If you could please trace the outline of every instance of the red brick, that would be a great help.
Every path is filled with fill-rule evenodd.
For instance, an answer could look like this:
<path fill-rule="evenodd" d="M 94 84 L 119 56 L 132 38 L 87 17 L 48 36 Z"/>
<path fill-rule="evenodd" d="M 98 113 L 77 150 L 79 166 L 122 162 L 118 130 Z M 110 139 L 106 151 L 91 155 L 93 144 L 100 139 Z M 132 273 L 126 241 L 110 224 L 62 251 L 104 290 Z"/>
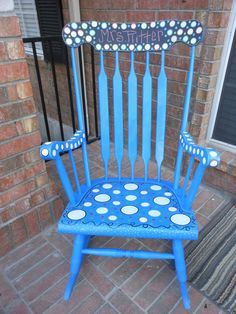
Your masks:
<path fill-rule="evenodd" d="M 12 301 L 12 300 L 16 301 L 14 300 L 18 299 L 18 296 L 15 290 L 11 285 L 8 280 L 7 280 L 3 274 L 4 273 L 0 273 L 0 278 L 1 296 L 1 309 L 4 308 L 4 309 L 8 308 Z M 5 310 L 4 312 L 6 313 Z"/>
<path fill-rule="evenodd" d="M 45 196 L 43 191 L 41 190 L 37 191 L 36 191 L 31 194 L 31 203 L 33 207 L 41 203 L 45 200 Z"/>
<path fill-rule="evenodd" d="M 24 61 L 20 62 L 19 60 L 18 62 L 6 64 L 0 64 L 0 73 L 1 71 L 0 82 L 1 84 L 10 82 L 22 79 L 25 79 L 29 77 L 28 68 L 28 66 L 26 62 Z"/>
<path fill-rule="evenodd" d="M 24 242 L 27 238 L 27 234 L 25 225 L 24 220 L 23 218 L 18 218 L 18 219 L 11 223 L 10 225 L 12 236 L 13 241 L 14 245 L 20 244 L 20 243 Z"/>
<path fill-rule="evenodd" d="M 20 59 L 25 57 L 24 46 L 22 40 L 14 40 L 16 41 L 12 41 L 6 42 L 7 51 L 8 53 L 9 59 L 14 60 Z"/>
<path fill-rule="evenodd" d="M 19 83 L 16 85 L 18 97 L 21 99 L 22 99 L 33 96 L 32 87 L 31 82 L 29 81 L 25 82 Z"/>
<path fill-rule="evenodd" d="M 48 232 L 46 236 L 47 240 L 56 248 L 58 252 L 60 252 L 62 256 L 63 256 L 67 259 L 70 260 L 70 259 L 72 252 L 72 245 L 67 239 L 57 232 L 57 230 L 53 230 L 49 232 Z"/>
<path fill-rule="evenodd" d="M 29 135 L 16 138 L 6 143 L 2 143 L 0 146 L 0 158 L 4 158 L 9 157 L 13 155 L 27 150 L 35 146 L 37 146 L 40 144 L 41 138 L 39 132 L 35 132 Z"/>
<path fill-rule="evenodd" d="M 31 302 L 36 299 L 39 295 L 43 294 L 46 290 L 56 283 L 68 273 L 69 269 L 69 263 L 67 262 L 63 262 L 55 268 L 43 276 L 36 282 L 28 288 L 22 293 L 23 297 L 27 302 Z"/>
<path fill-rule="evenodd" d="M 0 240 L 1 238 L 0 245 L 0 257 L 4 256 L 4 255 L 12 249 L 13 245 L 12 246 L 11 236 L 11 232 L 9 226 L 7 225 L 8 226 L 1 227 L 0 230 Z"/>
<path fill-rule="evenodd" d="M 10 123 L 12 124 L 7 124 L 0 126 L 0 141 L 3 141 L 11 138 L 17 136 L 16 127 L 14 123 Z"/>
<path fill-rule="evenodd" d="M 55 200 L 52 203 L 52 208 L 54 215 L 56 221 L 59 220 L 60 217 L 65 207 L 61 198 L 59 198 Z"/>
<path fill-rule="evenodd" d="M 191 287 L 190 286 L 189 292 L 189 296 L 191 303 L 191 311 L 195 311 L 196 307 L 197 308 L 204 298 L 203 295 L 198 292 L 195 288 Z M 188 314 L 189 312 L 190 311 L 184 310 L 182 300 L 181 300 L 175 308 L 170 312 L 173 314 Z"/>
<path fill-rule="evenodd" d="M 110 303 L 111 303 L 120 313 L 125 314 L 131 313 L 140 314 L 144 312 L 130 299 L 120 290 L 117 289 L 113 295 L 109 298 Z"/>
<path fill-rule="evenodd" d="M 13 101 L 17 100 L 18 96 L 17 97 L 16 85 L 9 85 L 5 88 L 7 88 L 7 92 L 8 98 L 9 101 Z"/>
<path fill-rule="evenodd" d="M 194 313 L 199 314 L 219 314 L 223 312 L 218 308 L 217 307 L 217 306 L 210 301 L 206 299 L 202 304 L 199 309 Z"/>
<path fill-rule="evenodd" d="M 0 108 L 0 120 L 1 122 L 5 122 L 15 120 L 32 114 L 35 113 L 35 106 L 32 100 L 27 100 L 27 101 L 10 104 Z"/>
<path fill-rule="evenodd" d="M 4 61 L 8 60 L 8 57 L 6 49 L 4 42 L 0 42 L 0 61 Z"/>
<path fill-rule="evenodd" d="M 11 37 L 20 36 L 21 34 L 20 28 L 19 21 L 18 17 L 14 16 L 1 16 L 0 19 L 0 37 Z"/>
<path fill-rule="evenodd" d="M 49 225 L 53 222 L 53 219 L 51 213 L 50 208 L 48 203 L 45 204 L 40 206 L 39 206 L 37 210 L 38 212 L 40 224 L 42 229 Z"/>
<path fill-rule="evenodd" d="M 229 19 L 229 13 L 227 12 L 210 12 L 208 18 L 208 27 L 217 28 L 222 28 L 227 27 Z"/>
<path fill-rule="evenodd" d="M 3 206 L 7 204 L 9 204 L 20 198 L 29 193 L 35 188 L 35 184 L 33 180 L 30 181 L 25 183 L 23 183 L 20 185 L 18 185 L 11 189 L 6 191 L 7 192 L 2 193 L 0 204 Z"/>
<path fill-rule="evenodd" d="M 37 212 L 38 211 L 31 211 L 31 212 L 24 215 L 24 219 L 27 231 L 28 237 L 30 238 L 34 236 L 40 232 L 40 227 L 39 218 Z"/>
<path fill-rule="evenodd" d="M 4 223 L 14 218 L 15 216 L 14 208 L 13 206 L 9 206 L 0 213 L 0 218 L 2 221 Z"/>
<path fill-rule="evenodd" d="M 47 173 L 43 173 L 43 174 L 37 176 L 36 179 L 36 184 L 38 188 L 39 188 L 47 184 L 48 182 L 48 177 Z"/>
<path fill-rule="evenodd" d="M 23 119 L 25 120 L 18 121 L 16 122 L 16 126 L 18 134 L 21 135 L 34 132 L 35 131 L 39 129 L 38 120 L 38 119 L 35 115 L 34 117 Z"/>

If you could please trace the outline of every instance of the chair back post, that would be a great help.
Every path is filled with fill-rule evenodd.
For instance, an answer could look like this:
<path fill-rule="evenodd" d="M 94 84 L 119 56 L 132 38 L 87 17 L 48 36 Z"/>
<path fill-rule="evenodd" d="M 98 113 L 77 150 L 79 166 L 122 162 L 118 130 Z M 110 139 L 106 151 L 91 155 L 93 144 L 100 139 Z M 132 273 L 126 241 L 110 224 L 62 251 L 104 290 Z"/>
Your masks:
<path fill-rule="evenodd" d="M 75 53 L 75 48 L 71 48 L 71 52 L 72 66 L 74 78 L 74 85 L 76 102 L 77 114 L 78 116 L 79 128 L 83 133 L 84 131 L 84 125 L 83 112 L 81 100 L 81 95 L 79 83 L 78 70 Z M 87 152 L 86 141 L 83 141 L 82 145 L 82 149 L 84 168 L 87 186 L 91 186 L 90 172 Z"/>
<path fill-rule="evenodd" d="M 186 93 L 184 105 L 184 107 L 182 119 L 181 132 L 182 132 L 186 131 L 188 119 L 189 110 L 191 97 L 191 93 L 192 85 L 194 70 L 195 50 L 195 46 L 192 46 L 191 50 L 190 63 L 188 75 Z M 183 148 L 179 141 L 178 149 L 176 165 L 174 179 L 174 189 L 178 189 L 181 171 L 182 162 L 183 154 Z"/>

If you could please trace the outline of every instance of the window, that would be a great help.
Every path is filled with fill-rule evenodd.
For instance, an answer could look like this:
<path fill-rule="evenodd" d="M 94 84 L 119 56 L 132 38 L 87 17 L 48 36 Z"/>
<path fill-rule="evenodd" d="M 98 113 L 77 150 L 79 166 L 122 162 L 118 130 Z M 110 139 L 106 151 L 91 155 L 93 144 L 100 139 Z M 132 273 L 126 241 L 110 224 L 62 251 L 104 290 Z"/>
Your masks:
<path fill-rule="evenodd" d="M 40 32 L 37 13 L 35 2 L 34 0 L 14 0 L 15 11 L 17 16 L 19 17 L 21 27 L 22 35 L 23 38 L 40 37 Z M 36 43 L 37 54 L 40 56 L 43 56 L 43 52 L 42 45 L 41 43 Z M 31 43 L 26 43 L 25 45 L 25 49 L 26 53 L 32 54 L 32 48 Z"/>

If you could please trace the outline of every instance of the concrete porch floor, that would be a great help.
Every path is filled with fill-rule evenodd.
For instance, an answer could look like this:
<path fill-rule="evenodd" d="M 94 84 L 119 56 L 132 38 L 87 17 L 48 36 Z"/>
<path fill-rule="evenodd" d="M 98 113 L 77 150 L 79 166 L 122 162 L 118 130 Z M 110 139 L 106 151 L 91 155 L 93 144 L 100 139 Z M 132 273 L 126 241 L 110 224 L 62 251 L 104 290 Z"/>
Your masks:
<path fill-rule="evenodd" d="M 63 294 L 69 274 L 69 264 L 72 247 L 72 237 L 58 234 L 55 226 L 51 226 L 43 232 L 9 253 L 0 260 L 0 313 L 17 314 L 34 313 L 38 314 L 45 313 L 67 314 L 72 313 L 79 313 L 83 314 L 92 313 L 100 314 L 119 313 L 126 314 L 150 313 L 157 314 L 178 313 L 182 314 L 187 313 L 183 308 L 179 287 L 175 274 L 166 261 L 94 257 L 90 256 L 86 257 L 71 298 L 68 302 L 63 302 Z M 221 207 L 229 201 L 230 196 L 206 186 L 202 185 L 193 206 L 197 216 L 200 228 L 207 224 Z M 95 237 L 91 241 L 90 246 L 97 247 L 114 247 L 128 249 L 156 250 L 165 252 L 170 251 L 170 246 L 168 241 L 122 238 Z M 225 313 L 193 287 L 190 283 L 189 290 L 192 308 L 190 313 L 220 314 Z M 88 145 L 92 178 L 103 176 L 102 163 L 98 156 L 98 142 Z M 55 181 L 60 193 L 63 193 L 53 164 L 49 162 L 47 166 L 50 177 Z M 81 179 L 83 174 L 81 164 L 81 152 L 77 151 L 76 156 Z M 137 163 L 136 174 L 142 176 L 142 163 L 140 158 Z M 173 173 L 166 168 L 163 173 L 164 179 L 171 179 Z M 156 172 L 154 163 L 150 163 L 150 177 L 154 177 Z M 128 162 L 126 159 L 123 165 L 124 175 L 128 175 Z M 110 164 L 111 174 L 115 175 L 115 163 L 113 159 Z M 68 165 L 68 156 L 64 155 L 63 158 Z"/>

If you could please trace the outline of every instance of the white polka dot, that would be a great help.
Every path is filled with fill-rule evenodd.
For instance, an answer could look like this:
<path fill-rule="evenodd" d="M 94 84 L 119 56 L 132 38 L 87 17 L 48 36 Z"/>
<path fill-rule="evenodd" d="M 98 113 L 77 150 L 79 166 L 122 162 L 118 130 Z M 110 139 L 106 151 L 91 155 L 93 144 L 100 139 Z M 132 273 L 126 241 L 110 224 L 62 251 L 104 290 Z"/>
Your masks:
<path fill-rule="evenodd" d="M 184 21 L 182 21 L 180 25 L 183 29 L 186 25 L 186 22 Z"/>
<path fill-rule="evenodd" d="M 112 215 L 107 218 L 112 221 L 113 221 L 117 220 L 117 216 L 113 215 Z"/>
<path fill-rule="evenodd" d="M 43 149 L 41 152 L 42 155 L 46 157 L 46 155 L 47 157 L 49 153 L 48 149 Z"/>
<path fill-rule="evenodd" d="M 191 27 L 196 27 L 196 23 L 197 25 L 196 21 L 194 21 L 191 23 Z"/>
<path fill-rule="evenodd" d="M 93 27 L 97 27 L 97 22 L 96 21 L 92 21 L 92 23 L 91 23 Z"/>
<path fill-rule="evenodd" d="M 202 27 L 198 27 L 196 30 L 197 35 L 198 34 L 202 32 Z"/>
<path fill-rule="evenodd" d="M 205 166 L 206 163 L 206 158 L 204 157 L 202 161 Z"/>
<path fill-rule="evenodd" d="M 150 28 L 154 28 L 156 25 L 156 23 L 155 22 L 151 22 L 150 26 L 152 27 Z"/>
<path fill-rule="evenodd" d="M 136 214 L 138 212 L 138 208 L 134 206 L 123 206 L 121 210 L 123 214 L 129 215 Z"/>
<path fill-rule="evenodd" d="M 177 208 L 175 207 L 169 207 L 168 210 L 172 212 L 177 211 Z"/>
<path fill-rule="evenodd" d="M 145 46 L 145 50 L 150 50 L 151 47 L 150 44 L 146 44 Z"/>
<path fill-rule="evenodd" d="M 138 198 L 134 195 L 128 195 L 124 198 L 129 201 L 133 201 L 137 199 Z"/>
<path fill-rule="evenodd" d="M 167 33 L 170 37 L 173 33 L 173 32 L 170 28 L 167 32 Z"/>
<path fill-rule="evenodd" d="M 96 47 L 97 50 L 100 50 L 101 48 L 101 44 L 97 44 Z"/>
<path fill-rule="evenodd" d="M 211 157 L 216 157 L 217 156 L 217 152 L 213 151 L 210 151 L 209 153 Z"/>
<path fill-rule="evenodd" d="M 75 29 L 77 28 L 77 23 L 73 22 L 71 25 L 72 28 Z"/>
<path fill-rule="evenodd" d="M 56 150 L 53 150 L 52 153 L 52 154 L 55 158 L 56 154 Z"/>
<path fill-rule="evenodd" d="M 172 27 L 175 25 L 175 21 L 172 20 L 169 25 Z"/>
<path fill-rule="evenodd" d="M 113 201 L 113 205 L 120 205 L 120 202 L 118 201 Z"/>
<path fill-rule="evenodd" d="M 95 200 L 98 202 L 106 202 L 110 200 L 110 196 L 106 194 L 100 194 L 96 196 L 95 195 Z"/>
<path fill-rule="evenodd" d="M 62 151 L 64 149 L 64 145 L 62 143 L 61 147 Z"/>
<path fill-rule="evenodd" d="M 116 44 L 115 44 L 112 46 L 113 50 L 117 50 L 118 49 L 118 45 Z"/>
<path fill-rule="evenodd" d="M 88 35 L 87 37 L 86 35 L 86 40 L 87 42 L 91 42 L 92 38 L 92 37 Z"/>
<path fill-rule="evenodd" d="M 87 23 L 82 23 L 82 27 L 83 29 L 87 29 L 88 26 Z"/>
<path fill-rule="evenodd" d="M 125 50 L 126 49 L 126 45 L 124 44 L 122 44 L 121 47 L 122 50 Z"/>
<path fill-rule="evenodd" d="M 81 210 L 74 210 L 68 213 L 68 218 L 72 220 L 78 220 L 84 218 L 86 214 L 85 211 Z"/>
<path fill-rule="evenodd" d="M 161 186 L 157 185 L 153 185 L 149 188 L 152 188 L 150 189 L 156 191 L 161 190 Z"/>
<path fill-rule="evenodd" d="M 204 151 L 202 150 L 200 154 L 202 158 L 204 155 Z"/>
<path fill-rule="evenodd" d="M 109 45 L 107 44 L 105 44 L 104 47 L 107 51 L 109 49 Z"/>
<path fill-rule="evenodd" d="M 154 46 L 155 50 L 157 50 L 161 47 L 159 46 L 161 45 L 157 44 Z"/>
<path fill-rule="evenodd" d="M 147 222 L 147 218 L 145 217 L 140 217 L 139 220 L 141 223 L 146 223 Z"/>
<path fill-rule="evenodd" d="M 168 44 L 166 43 L 165 42 L 162 46 L 162 47 L 165 51 L 168 47 Z"/>
<path fill-rule="evenodd" d="M 101 26 L 103 29 L 107 28 L 107 22 L 106 24 L 105 22 L 101 24 Z"/>
<path fill-rule="evenodd" d="M 196 38 L 192 38 L 190 42 L 192 43 L 190 44 L 194 44 L 198 41 L 197 40 Z"/>
<path fill-rule="evenodd" d="M 142 205 L 140 206 L 147 207 L 150 205 L 148 202 L 144 202 L 140 204 Z"/>
<path fill-rule="evenodd" d="M 168 198 L 164 197 L 156 197 L 155 199 L 154 197 L 154 202 L 159 205 L 166 205 L 170 203 L 170 200 Z"/>
<path fill-rule="evenodd" d="M 134 29 L 136 28 L 136 24 L 132 23 L 134 24 L 131 24 L 131 28 Z"/>
<path fill-rule="evenodd" d="M 83 205 L 86 207 L 89 207 L 93 204 L 90 202 L 85 202 Z"/>
<path fill-rule="evenodd" d="M 161 27 L 164 27 L 165 25 L 165 21 L 162 21 L 160 24 Z"/>
<path fill-rule="evenodd" d="M 161 215 L 160 211 L 156 210 L 151 210 L 147 213 L 152 217 L 157 217 Z"/>
<path fill-rule="evenodd" d="M 77 35 L 78 34 L 74 31 L 72 31 L 71 34 L 72 37 L 76 37 Z"/>
<path fill-rule="evenodd" d="M 217 166 L 217 161 L 216 160 L 212 160 L 210 163 L 210 166 L 214 167 Z"/>
<path fill-rule="evenodd" d="M 96 188 L 91 191 L 95 193 L 99 192 L 99 189 Z"/>
<path fill-rule="evenodd" d="M 127 27 L 128 26 L 124 23 L 121 24 L 121 29 L 125 30 Z"/>
<path fill-rule="evenodd" d="M 120 194 L 122 192 L 119 190 L 115 190 L 114 189 L 113 194 Z"/>
<path fill-rule="evenodd" d="M 139 193 L 143 195 L 144 195 L 148 194 L 148 192 L 144 190 Z"/>
<path fill-rule="evenodd" d="M 146 29 L 147 28 L 147 24 L 146 23 L 142 23 L 141 26 L 142 29 Z"/>
<path fill-rule="evenodd" d="M 164 195 L 167 196 L 172 196 L 172 193 L 170 192 L 165 192 Z"/>
<path fill-rule="evenodd" d="M 96 212 L 99 214 L 106 214 L 108 211 L 108 209 L 104 207 L 100 207 L 96 209 Z"/>
<path fill-rule="evenodd" d="M 118 26 L 117 23 L 113 23 L 112 26 L 115 30 Z"/>
<path fill-rule="evenodd" d="M 142 49 L 142 45 L 138 45 L 137 48 L 137 50 L 141 51 Z"/>
<path fill-rule="evenodd" d="M 188 29 L 187 33 L 188 35 L 192 35 L 193 33 L 193 29 L 189 28 L 191 29 Z"/>
<path fill-rule="evenodd" d="M 110 184 L 104 184 L 101 186 L 105 189 L 109 189 L 112 188 L 112 185 Z"/>
<path fill-rule="evenodd" d="M 171 37 L 171 40 L 172 42 L 176 42 L 177 40 L 177 35 L 176 37 L 175 35 Z"/>
<path fill-rule="evenodd" d="M 125 184 L 124 187 L 126 190 L 132 191 L 138 189 L 138 185 L 133 183 L 127 183 L 129 184 Z"/>
<path fill-rule="evenodd" d="M 184 36 L 183 39 L 184 42 L 187 42 L 188 40 L 188 36 Z"/>
<path fill-rule="evenodd" d="M 172 218 L 170 218 L 173 223 L 180 225 L 186 225 L 190 223 L 190 219 L 187 215 L 181 214 L 176 214 L 172 216 L 170 217 Z"/>
<path fill-rule="evenodd" d="M 71 33 L 70 32 L 70 28 L 69 27 L 65 27 L 67 28 L 64 28 L 64 32 L 67 34 Z"/>
<path fill-rule="evenodd" d="M 95 31 L 94 30 L 90 30 L 89 34 L 92 36 L 96 35 L 95 34 Z"/>
<path fill-rule="evenodd" d="M 129 48 L 131 51 L 135 49 L 133 48 L 136 47 L 132 44 L 128 46 L 130 47 Z"/>
<path fill-rule="evenodd" d="M 79 36 L 83 36 L 84 32 L 81 30 L 79 30 L 78 33 Z"/>
<path fill-rule="evenodd" d="M 177 32 L 177 33 L 180 37 L 183 33 L 183 30 L 181 29 L 180 28 Z"/>
<path fill-rule="evenodd" d="M 72 43 L 72 39 L 68 38 L 66 40 L 66 44 L 71 45 Z"/>

